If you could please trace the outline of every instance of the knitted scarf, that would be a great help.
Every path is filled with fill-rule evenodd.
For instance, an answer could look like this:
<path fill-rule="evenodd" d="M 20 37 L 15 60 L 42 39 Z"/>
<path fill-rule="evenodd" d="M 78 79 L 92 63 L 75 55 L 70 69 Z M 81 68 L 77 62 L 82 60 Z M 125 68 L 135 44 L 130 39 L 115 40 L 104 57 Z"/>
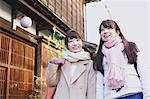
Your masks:
<path fill-rule="evenodd" d="M 83 50 L 83 49 L 79 52 L 75 53 L 68 50 L 67 49 L 64 53 L 64 58 L 70 62 L 76 62 L 80 60 L 86 60 L 91 58 L 89 53 Z"/>
<path fill-rule="evenodd" d="M 115 37 L 108 41 L 104 43 L 104 45 L 102 47 L 102 52 L 106 57 L 106 59 L 108 63 L 109 67 L 108 72 L 108 76 L 107 83 L 109 88 L 112 89 L 117 89 L 122 87 L 123 85 L 124 87 L 125 79 L 125 68 L 124 70 L 125 63 L 124 56 L 122 52 L 124 48 L 121 38 L 118 36 Z"/>

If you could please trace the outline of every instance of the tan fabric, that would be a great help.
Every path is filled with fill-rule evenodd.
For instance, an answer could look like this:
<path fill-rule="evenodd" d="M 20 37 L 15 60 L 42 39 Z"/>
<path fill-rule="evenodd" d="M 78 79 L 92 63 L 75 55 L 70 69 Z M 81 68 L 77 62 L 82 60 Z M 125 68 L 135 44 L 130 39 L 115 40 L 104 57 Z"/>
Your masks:
<path fill-rule="evenodd" d="M 55 64 L 49 63 L 46 71 L 46 82 L 48 87 L 56 86 L 60 77 L 60 70 L 59 66 Z"/>
<path fill-rule="evenodd" d="M 93 68 L 93 62 L 90 60 L 85 60 L 87 61 L 82 61 L 76 62 L 78 66 L 75 71 L 73 76 L 71 80 L 70 78 L 71 78 L 69 74 L 70 69 L 69 68 L 73 63 L 66 61 L 64 65 L 61 67 L 60 78 L 58 77 L 53 77 L 57 75 L 58 75 L 58 66 L 53 66 L 49 64 L 48 67 L 46 74 L 47 75 L 46 78 L 48 86 L 49 86 L 53 85 L 57 83 L 58 79 L 56 80 L 56 78 L 59 78 L 59 81 L 57 87 L 56 92 L 54 96 L 54 99 L 96 99 L 96 74 Z M 55 71 L 55 72 L 53 71 L 54 69 Z M 54 79 L 55 81 L 53 81 Z"/>
<path fill-rule="evenodd" d="M 56 87 L 47 87 L 46 94 L 44 98 L 42 99 L 53 99 L 53 97 L 55 93 Z"/>

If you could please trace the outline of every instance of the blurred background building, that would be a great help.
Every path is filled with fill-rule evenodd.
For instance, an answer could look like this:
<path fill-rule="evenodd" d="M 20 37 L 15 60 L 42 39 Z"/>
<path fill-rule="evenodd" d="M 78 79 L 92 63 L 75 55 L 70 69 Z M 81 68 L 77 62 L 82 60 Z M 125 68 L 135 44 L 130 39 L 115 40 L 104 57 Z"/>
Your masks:
<path fill-rule="evenodd" d="M 29 94 L 30 94 L 34 91 L 35 81 L 35 76 L 40 77 L 40 91 L 43 96 L 46 88 L 45 77 L 45 72 L 47 64 L 50 59 L 58 54 L 55 41 L 53 39 L 53 35 L 55 31 L 60 35 L 64 37 L 68 30 L 72 29 L 80 33 L 84 41 L 85 46 L 94 51 L 98 45 L 91 43 L 85 41 L 84 24 L 84 10 L 83 8 L 84 4 L 91 2 L 90 0 L 32 0 L 0 0 L 0 99 L 28 99 Z M 64 47 L 64 40 L 61 40 L 61 46 Z"/>

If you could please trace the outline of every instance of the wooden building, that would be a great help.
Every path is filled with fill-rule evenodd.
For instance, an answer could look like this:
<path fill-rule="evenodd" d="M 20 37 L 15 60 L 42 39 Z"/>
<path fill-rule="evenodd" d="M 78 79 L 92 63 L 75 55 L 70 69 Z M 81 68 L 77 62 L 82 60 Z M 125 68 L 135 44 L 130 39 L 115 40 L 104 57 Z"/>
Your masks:
<path fill-rule="evenodd" d="M 47 64 L 51 57 L 51 54 L 47 46 L 48 44 L 48 37 L 52 37 L 54 31 L 53 26 L 60 34 L 65 36 L 66 31 L 71 29 L 75 30 L 81 34 L 84 40 L 83 19 L 83 0 L 0 0 L 0 99 L 28 99 L 28 95 L 34 90 L 34 76 L 39 76 L 41 79 L 41 92 L 43 96 L 46 88 L 45 79 L 45 71 Z M 32 18 L 32 26 L 25 28 L 20 25 L 21 18 L 25 16 Z M 50 48 L 54 54 L 57 55 L 54 41 L 51 38 L 50 44 Z M 63 46 L 63 40 L 62 43 Z"/>

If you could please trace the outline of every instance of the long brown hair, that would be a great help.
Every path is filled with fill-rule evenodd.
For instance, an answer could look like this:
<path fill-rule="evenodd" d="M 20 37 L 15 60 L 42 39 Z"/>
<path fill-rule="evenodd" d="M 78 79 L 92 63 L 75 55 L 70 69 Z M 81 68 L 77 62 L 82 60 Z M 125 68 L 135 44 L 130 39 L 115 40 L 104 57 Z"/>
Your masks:
<path fill-rule="evenodd" d="M 118 32 L 120 37 L 121 37 L 124 47 L 124 50 L 123 51 L 125 55 L 126 55 L 128 59 L 128 63 L 131 64 L 135 64 L 137 59 L 137 52 L 139 52 L 139 51 L 135 43 L 133 42 L 131 42 L 127 41 L 127 40 L 121 32 L 120 28 L 119 27 L 115 21 L 111 20 L 107 19 L 109 20 L 104 20 L 100 25 L 99 29 L 99 33 L 101 33 L 101 27 L 103 26 L 105 28 L 112 28 L 116 30 L 116 32 Z M 94 60 L 94 69 L 99 71 L 103 74 L 104 74 L 103 63 L 102 65 L 103 61 L 103 58 L 104 56 L 101 50 L 102 50 L 102 46 L 104 42 L 104 41 L 101 40 L 103 39 L 100 39 L 99 48 L 96 56 Z"/>

